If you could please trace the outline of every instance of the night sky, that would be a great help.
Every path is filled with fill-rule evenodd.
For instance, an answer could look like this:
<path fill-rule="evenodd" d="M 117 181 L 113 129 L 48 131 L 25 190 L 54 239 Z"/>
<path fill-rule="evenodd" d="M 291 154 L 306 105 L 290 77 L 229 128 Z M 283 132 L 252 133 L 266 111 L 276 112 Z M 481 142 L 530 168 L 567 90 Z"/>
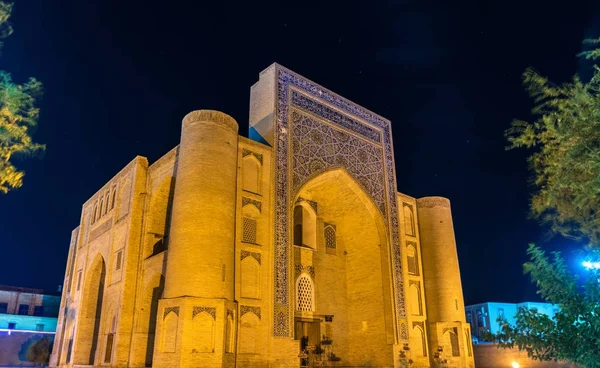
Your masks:
<path fill-rule="evenodd" d="M 521 73 L 530 65 L 559 83 L 590 66 L 575 57 L 584 38 L 600 37 L 600 12 L 593 1 L 422 1 L 319 1 L 281 1 L 274 3 L 215 1 L 166 2 L 162 1 L 72 1 L 22 0 L 17 2 L 12 19 L 15 33 L 6 40 L 0 60 L 0 69 L 10 71 L 17 82 L 31 76 L 43 81 L 45 89 L 36 141 L 48 144 L 44 158 L 18 162 L 26 170 L 25 187 L 0 197 L 1 284 L 55 290 L 63 281 L 71 230 L 78 225 L 82 203 L 137 155 L 146 156 L 151 163 L 178 144 L 182 116 L 195 109 L 217 109 L 234 117 L 240 125 L 240 134 L 247 135 L 250 86 L 258 80 L 258 73 L 275 61 L 393 121 L 398 190 L 415 197 L 438 195 L 451 199 L 466 303 L 536 300 L 535 289 L 521 272 L 527 243 L 534 241 L 548 248 L 573 249 L 580 244 L 547 236 L 545 229 L 527 217 L 530 191 L 525 151 L 505 151 L 503 132 L 514 118 L 529 118 L 531 102 L 521 84 Z"/>

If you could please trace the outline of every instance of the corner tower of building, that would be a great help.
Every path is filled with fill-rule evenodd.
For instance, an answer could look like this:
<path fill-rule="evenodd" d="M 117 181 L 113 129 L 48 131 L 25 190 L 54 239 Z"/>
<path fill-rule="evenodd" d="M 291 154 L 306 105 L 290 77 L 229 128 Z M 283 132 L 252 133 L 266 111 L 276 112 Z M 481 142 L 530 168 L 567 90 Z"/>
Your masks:
<path fill-rule="evenodd" d="M 449 199 L 438 197 L 425 197 L 417 200 L 417 205 L 423 264 L 425 294 L 428 316 L 430 346 L 434 349 L 434 353 L 444 357 L 454 366 L 473 367 L 474 362 L 471 344 L 470 328 L 465 319 L 465 313 L 457 251 Z"/>
<path fill-rule="evenodd" d="M 157 335 L 154 352 L 154 367 L 161 367 L 223 367 L 232 365 L 227 363 L 227 355 L 233 348 L 234 278 L 234 249 L 237 170 L 238 125 L 232 117 L 218 111 L 200 110 L 191 112 L 183 119 L 172 211 L 164 293 L 159 303 L 157 318 Z M 210 352 L 214 354 L 206 355 L 201 352 Z"/>

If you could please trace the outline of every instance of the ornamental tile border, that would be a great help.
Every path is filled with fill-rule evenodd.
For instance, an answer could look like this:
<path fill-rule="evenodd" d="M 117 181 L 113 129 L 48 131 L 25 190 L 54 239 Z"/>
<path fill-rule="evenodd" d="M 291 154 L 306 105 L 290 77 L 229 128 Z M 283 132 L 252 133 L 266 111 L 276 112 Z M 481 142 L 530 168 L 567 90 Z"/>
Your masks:
<path fill-rule="evenodd" d="M 250 204 L 254 205 L 262 214 L 262 204 L 260 201 L 246 197 L 242 197 L 242 207 L 246 206 L 246 205 Z"/>
<path fill-rule="evenodd" d="M 263 164 L 263 155 L 258 153 L 256 153 L 246 148 L 243 148 L 242 151 L 242 157 L 245 157 L 249 155 L 252 155 L 257 158 L 261 165 Z"/>
<path fill-rule="evenodd" d="M 261 254 L 256 252 L 252 252 L 244 250 L 241 250 L 240 257 L 240 261 L 244 260 L 247 257 L 251 257 L 255 259 L 258 263 L 260 266 L 261 264 Z"/>
<path fill-rule="evenodd" d="M 385 174 L 383 183 L 389 208 L 378 208 L 386 215 L 392 250 L 392 260 L 394 271 L 394 287 L 398 337 L 402 340 L 408 340 L 408 334 L 402 272 L 400 241 L 398 222 L 397 188 L 394 165 L 391 129 L 388 121 L 362 108 L 283 68 L 276 66 L 276 121 L 274 145 L 276 160 L 275 200 L 274 289 L 274 321 L 273 332 L 274 336 L 290 337 L 292 318 L 290 273 L 292 269 L 289 224 L 290 219 L 291 201 L 299 185 L 294 186 L 291 179 L 293 175 L 288 159 L 292 144 L 290 136 L 290 123 L 291 105 L 295 103 L 295 107 L 325 119 L 339 126 L 341 132 L 348 131 L 365 138 L 364 148 L 375 145 L 383 148 L 383 154 Z M 365 124 L 348 116 L 349 114 L 370 124 Z M 314 99 L 320 100 L 333 107 L 327 106 Z M 291 89 L 296 88 L 301 94 Z"/>
<path fill-rule="evenodd" d="M 260 321 L 261 317 L 261 308 L 256 306 L 251 306 L 241 305 L 240 308 L 240 318 L 247 313 L 252 313 L 256 315 L 259 319 Z"/>
<path fill-rule="evenodd" d="M 192 318 L 193 318 L 200 313 L 204 312 L 211 316 L 215 321 L 216 319 L 216 309 L 215 307 L 201 306 L 195 306 L 193 307 Z"/>
<path fill-rule="evenodd" d="M 166 307 L 164 310 L 163 320 L 170 312 L 174 312 L 178 317 L 179 315 L 179 306 L 174 306 L 176 307 Z"/>

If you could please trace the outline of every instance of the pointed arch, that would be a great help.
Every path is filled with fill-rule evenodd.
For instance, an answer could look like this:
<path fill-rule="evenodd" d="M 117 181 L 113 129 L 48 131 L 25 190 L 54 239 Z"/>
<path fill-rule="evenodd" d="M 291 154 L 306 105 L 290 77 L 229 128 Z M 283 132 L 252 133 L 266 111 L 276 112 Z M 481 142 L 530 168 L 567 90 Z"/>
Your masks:
<path fill-rule="evenodd" d="M 102 196 L 100 200 L 99 211 L 99 216 L 97 217 L 101 218 L 105 213 L 105 208 L 104 204 L 105 204 L 104 200 L 104 196 Z"/>
<path fill-rule="evenodd" d="M 317 215 L 314 209 L 303 200 L 294 207 L 294 232 L 293 239 L 294 245 L 308 247 L 316 250 L 317 238 Z"/>
<path fill-rule="evenodd" d="M 411 275 L 415 276 L 419 276 L 419 270 L 418 257 L 416 248 L 414 244 L 409 242 L 406 247 L 407 269 L 408 274 Z"/>
<path fill-rule="evenodd" d="M 161 338 L 161 347 L 162 352 L 176 352 L 177 340 L 178 321 L 179 317 L 178 314 L 171 310 L 165 317 L 163 321 L 162 331 Z"/>
<path fill-rule="evenodd" d="M 256 299 L 260 298 L 260 265 L 257 259 L 251 256 L 246 256 L 241 260 L 240 265 L 240 277 L 241 289 L 240 291 L 241 297 L 248 298 L 252 298 Z"/>
<path fill-rule="evenodd" d="M 210 353 L 214 352 L 214 346 L 215 322 L 212 316 L 207 311 L 202 311 L 194 316 L 192 322 L 193 339 L 194 345 L 193 349 L 200 353 Z"/>
<path fill-rule="evenodd" d="M 255 244 L 260 244 L 259 237 L 258 225 L 260 217 L 260 210 L 253 204 L 247 204 L 242 207 L 242 242 L 246 243 Z"/>
<path fill-rule="evenodd" d="M 443 334 L 444 348 L 444 352 L 445 350 L 447 356 L 460 356 L 460 351 L 457 330 L 456 332 L 456 328 L 448 328 Z"/>
<path fill-rule="evenodd" d="M 315 310 L 314 283 L 309 275 L 303 273 L 296 279 L 296 310 L 301 311 L 312 312 L 316 311 Z"/>
<path fill-rule="evenodd" d="M 411 334 L 410 335 L 412 342 L 412 351 L 419 357 L 427 357 L 426 347 L 425 334 L 423 330 L 419 325 L 415 325 Z"/>
<path fill-rule="evenodd" d="M 419 285 L 415 282 L 411 282 L 409 289 L 409 303 L 410 307 L 409 309 L 411 314 L 417 316 L 422 316 L 422 311 L 421 298 L 420 289 Z"/>
<path fill-rule="evenodd" d="M 98 217 L 98 204 L 97 200 L 94 204 L 92 212 L 92 216 L 91 223 L 94 224 Z"/>
<path fill-rule="evenodd" d="M 75 349 L 74 360 L 75 364 L 90 365 L 94 364 L 101 331 L 102 308 L 104 295 L 106 272 L 105 261 L 101 255 L 97 254 L 91 263 L 86 272 L 83 291 L 81 301 L 81 305 Z"/>
<path fill-rule="evenodd" d="M 111 201 L 110 210 L 114 209 L 116 201 L 116 186 L 113 186 L 112 190 Z"/>
<path fill-rule="evenodd" d="M 253 313 L 246 313 L 240 317 L 239 349 L 239 354 L 255 354 L 257 353 L 256 349 L 258 344 L 259 335 L 258 332 L 259 318 Z"/>
<path fill-rule="evenodd" d="M 404 221 L 405 233 L 410 236 L 415 236 L 416 234 L 415 229 L 415 225 L 413 209 L 411 205 L 404 203 L 403 206 Z"/>
<path fill-rule="evenodd" d="M 253 155 L 246 155 L 242 160 L 242 186 L 243 190 L 254 193 L 260 194 L 261 165 L 258 159 Z"/>
<path fill-rule="evenodd" d="M 172 176 L 168 176 L 161 182 L 153 192 L 150 199 L 150 203 L 148 207 L 146 225 L 146 237 L 144 253 L 146 257 L 163 252 L 166 248 L 165 239 L 169 223 L 172 193 L 174 189 L 174 180 Z"/>

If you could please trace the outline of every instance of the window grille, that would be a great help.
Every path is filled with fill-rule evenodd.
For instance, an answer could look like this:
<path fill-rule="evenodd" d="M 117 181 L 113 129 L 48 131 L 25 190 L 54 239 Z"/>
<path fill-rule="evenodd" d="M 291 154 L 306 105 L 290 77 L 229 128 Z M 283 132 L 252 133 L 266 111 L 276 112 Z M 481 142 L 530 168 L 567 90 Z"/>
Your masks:
<path fill-rule="evenodd" d="M 314 306 L 313 304 L 314 296 L 313 286 L 311 280 L 306 276 L 304 275 L 299 277 L 297 284 L 297 310 L 302 311 L 307 311 L 309 312 L 314 311 Z"/>
<path fill-rule="evenodd" d="M 256 238 L 257 240 L 257 223 L 255 219 L 247 218 L 243 218 L 243 230 L 242 241 L 246 243 L 251 243 L 255 244 L 257 243 Z"/>
<path fill-rule="evenodd" d="M 336 249 L 336 231 L 333 226 L 330 225 L 325 228 L 324 234 L 325 236 L 325 242 L 326 248 Z"/>

